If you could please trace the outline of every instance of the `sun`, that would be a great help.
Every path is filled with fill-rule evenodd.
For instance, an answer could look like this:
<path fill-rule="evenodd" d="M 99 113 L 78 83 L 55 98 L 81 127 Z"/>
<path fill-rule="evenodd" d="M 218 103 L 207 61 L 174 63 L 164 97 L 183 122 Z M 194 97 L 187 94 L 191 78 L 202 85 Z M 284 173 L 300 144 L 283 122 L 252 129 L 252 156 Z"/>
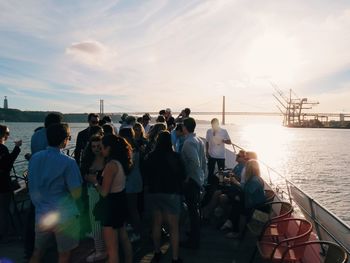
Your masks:
<path fill-rule="evenodd" d="M 248 48 L 243 64 L 246 73 L 254 77 L 261 76 L 267 76 L 282 82 L 291 82 L 297 75 L 301 68 L 302 62 L 300 51 L 295 38 L 283 34 L 272 32 L 267 32 L 257 37 Z"/>

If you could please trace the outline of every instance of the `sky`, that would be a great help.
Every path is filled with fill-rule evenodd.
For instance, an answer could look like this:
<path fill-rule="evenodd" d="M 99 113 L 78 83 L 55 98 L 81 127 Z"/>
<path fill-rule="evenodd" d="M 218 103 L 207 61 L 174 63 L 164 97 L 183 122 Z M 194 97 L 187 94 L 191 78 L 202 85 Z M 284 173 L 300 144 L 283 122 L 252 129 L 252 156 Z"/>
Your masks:
<path fill-rule="evenodd" d="M 350 112 L 350 1 L 324 0 L 178 0 L 106 0 L 102 1 L 88 0 L 75 1 L 65 0 L 56 1 L 44 0 L 0 0 L 0 95 L 9 97 L 9 107 L 24 110 L 51 110 L 74 113 L 99 111 L 99 100 L 104 99 L 106 112 L 156 111 L 169 107 L 175 112 L 189 106 L 193 111 L 221 111 L 222 96 L 226 95 L 226 107 L 228 111 L 278 111 L 273 96 L 275 86 L 286 94 L 292 89 L 299 97 L 321 102 L 313 111 L 322 112 Z"/>

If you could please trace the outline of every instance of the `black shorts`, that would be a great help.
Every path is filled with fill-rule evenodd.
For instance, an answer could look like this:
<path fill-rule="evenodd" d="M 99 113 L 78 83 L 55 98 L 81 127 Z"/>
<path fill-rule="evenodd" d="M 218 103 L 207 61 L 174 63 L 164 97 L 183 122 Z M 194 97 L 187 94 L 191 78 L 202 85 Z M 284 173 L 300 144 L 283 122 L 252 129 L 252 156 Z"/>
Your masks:
<path fill-rule="evenodd" d="M 242 188 L 236 185 L 232 185 L 228 186 L 223 186 L 221 190 L 223 194 L 226 194 L 228 198 L 232 201 L 235 201 L 237 196 L 241 199 L 243 198 L 243 193 Z"/>
<path fill-rule="evenodd" d="M 106 198 L 105 200 L 104 213 L 103 217 L 101 220 L 101 225 L 105 227 L 113 227 L 115 230 L 124 226 L 126 221 L 128 211 L 127 208 L 127 202 L 125 190 L 124 191 L 116 193 L 109 193 Z"/>

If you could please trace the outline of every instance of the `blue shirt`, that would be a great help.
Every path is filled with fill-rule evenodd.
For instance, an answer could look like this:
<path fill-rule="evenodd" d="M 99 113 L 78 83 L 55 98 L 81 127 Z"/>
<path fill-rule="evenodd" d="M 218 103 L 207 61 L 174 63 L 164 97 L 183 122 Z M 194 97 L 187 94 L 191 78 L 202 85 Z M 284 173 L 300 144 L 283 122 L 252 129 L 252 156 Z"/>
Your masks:
<path fill-rule="evenodd" d="M 247 208 L 253 208 L 265 202 L 266 198 L 265 199 L 264 185 L 263 180 L 260 178 L 256 176 L 252 176 L 248 181 L 246 181 L 244 186 L 245 206 Z"/>
<path fill-rule="evenodd" d="M 29 173 L 28 177 L 29 185 L 29 193 L 32 201 L 35 207 L 36 219 L 37 224 L 46 214 L 57 212 L 59 215 L 59 222 L 63 222 L 68 219 L 79 214 L 78 209 L 70 191 L 79 187 L 81 187 L 82 181 L 79 169 L 74 159 L 62 153 L 59 148 L 49 147 L 48 148 L 33 155 L 29 163 Z"/>
<path fill-rule="evenodd" d="M 47 148 L 48 144 L 46 133 L 46 128 L 41 128 L 34 133 L 31 138 L 31 153 L 33 154 L 42 150 L 44 150 Z"/>
<path fill-rule="evenodd" d="M 192 133 L 187 136 L 182 149 L 181 155 L 184 162 L 187 177 L 193 179 L 201 188 L 204 183 L 204 178 L 206 171 L 206 159 L 203 141 L 194 134 Z"/>
<path fill-rule="evenodd" d="M 242 173 L 243 169 L 245 166 L 245 164 L 243 163 L 239 163 L 234 167 L 233 172 L 233 173 L 241 179 L 242 177 Z"/>
<path fill-rule="evenodd" d="M 176 130 L 175 129 L 171 131 L 171 137 L 172 145 L 174 146 L 174 150 L 179 153 L 181 153 L 183 145 L 185 140 L 185 136 L 182 136 L 178 137 L 176 133 Z"/>

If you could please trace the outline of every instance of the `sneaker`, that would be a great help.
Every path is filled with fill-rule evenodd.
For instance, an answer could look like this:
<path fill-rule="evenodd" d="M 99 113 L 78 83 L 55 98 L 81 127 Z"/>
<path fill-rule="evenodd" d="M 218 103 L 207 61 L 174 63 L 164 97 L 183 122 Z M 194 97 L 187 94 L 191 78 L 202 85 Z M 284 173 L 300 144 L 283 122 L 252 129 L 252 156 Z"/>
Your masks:
<path fill-rule="evenodd" d="M 229 220 L 224 221 L 226 222 L 221 226 L 220 230 L 223 231 L 228 230 L 226 229 L 231 229 L 232 228 L 232 224 L 231 220 L 227 219 Z"/>
<path fill-rule="evenodd" d="M 226 234 L 225 237 L 231 239 L 236 239 L 240 237 L 240 234 L 236 232 L 230 232 Z"/>
<path fill-rule="evenodd" d="M 129 238 L 130 242 L 132 243 L 140 240 L 141 239 L 140 234 L 137 234 L 133 233 Z"/>
<path fill-rule="evenodd" d="M 107 258 L 107 253 L 105 252 L 94 252 L 94 253 L 87 257 L 86 260 L 88 262 L 94 262 L 103 260 Z"/>
<path fill-rule="evenodd" d="M 128 231 L 128 232 L 133 230 L 132 226 L 130 225 L 132 224 L 127 224 L 126 227 L 126 231 Z"/>
<path fill-rule="evenodd" d="M 161 259 L 163 254 L 162 254 L 161 250 L 160 252 L 155 252 L 151 262 L 153 263 L 157 263 L 160 262 Z"/>

